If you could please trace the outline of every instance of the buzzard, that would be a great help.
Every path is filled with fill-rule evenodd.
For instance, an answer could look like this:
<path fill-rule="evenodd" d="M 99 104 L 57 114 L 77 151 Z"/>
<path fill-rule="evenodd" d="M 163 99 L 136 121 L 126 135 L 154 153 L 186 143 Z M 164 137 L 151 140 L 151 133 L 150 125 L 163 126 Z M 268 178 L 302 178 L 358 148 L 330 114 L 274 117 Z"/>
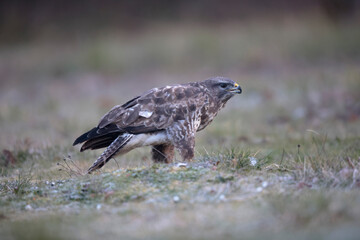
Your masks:
<path fill-rule="evenodd" d="M 232 80 L 224 77 L 215 77 L 199 82 L 195 82 L 158 88 L 154 88 L 134 98 L 122 105 L 118 105 L 114 107 L 102 117 L 98 126 L 85 133 L 76 139 L 73 145 L 84 143 L 81 148 L 81 152 L 88 149 L 98 149 L 107 147 L 105 151 L 101 154 L 92 166 L 88 169 L 88 173 L 100 168 L 112 158 L 116 155 L 126 153 L 135 148 L 145 146 L 152 146 L 152 157 L 155 162 L 163 162 L 168 163 L 172 162 L 174 155 L 174 149 L 176 148 L 184 161 L 189 161 L 194 157 L 195 133 L 203 129 L 210 124 L 221 108 L 223 108 L 227 101 L 236 94 L 240 94 L 242 90 L 240 86 Z"/>

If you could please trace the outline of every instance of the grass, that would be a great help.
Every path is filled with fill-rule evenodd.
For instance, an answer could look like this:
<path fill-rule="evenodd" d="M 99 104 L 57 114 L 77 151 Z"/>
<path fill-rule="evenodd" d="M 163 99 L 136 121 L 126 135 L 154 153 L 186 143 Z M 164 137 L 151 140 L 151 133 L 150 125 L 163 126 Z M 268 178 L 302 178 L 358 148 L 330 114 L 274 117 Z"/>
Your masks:
<path fill-rule="evenodd" d="M 287 238 L 292 232 L 299 238 L 307 237 L 314 238 L 334 235 L 333 225 L 346 239 L 353 239 L 358 233 L 356 226 L 360 218 L 359 199 L 359 165 L 349 156 L 356 155 L 358 150 L 350 147 L 346 154 L 333 155 L 328 148 L 333 144 L 323 136 L 316 136 L 310 145 L 312 150 L 305 152 L 284 150 L 282 154 L 274 152 L 266 154 L 234 148 L 198 156 L 197 160 L 185 166 L 157 164 L 151 166 L 123 167 L 111 171 L 107 170 L 91 175 L 81 174 L 77 166 L 65 163 L 58 167 L 65 171 L 57 180 L 38 179 L 41 175 L 34 176 L 31 170 L 14 178 L 9 177 L 1 182 L 1 209 L 3 226 L 2 230 L 8 237 L 21 238 L 25 237 L 24 233 L 15 231 L 18 225 L 39 229 L 30 233 L 31 238 L 48 237 L 54 225 L 66 231 L 55 231 L 60 239 L 69 237 L 91 237 L 86 229 L 99 224 L 101 229 L 95 230 L 96 236 L 110 238 L 121 233 L 126 238 L 142 238 L 146 236 L 153 238 L 166 238 L 171 236 L 177 238 L 217 238 L 225 235 L 233 239 L 240 233 L 250 238 L 260 238 L 269 234 L 270 238 Z M 64 218 L 69 218 L 71 222 L 64 222 Z M 198 232 L 209 228 L 209 232 Z M 115 228 L 114 223 L 122 226 Z M 64 162 L 73 161 L 64 158 Z M 112 221 L 108 226 L 107 219 Z M 194 222 L 194 226 L 187 223 Z M 75 231 L 73 223 L 77 226 Z"/>
<path fill-rule="evenodd" d="M 292 19 L 286 22 L 253 22 L 232 24 L 215 29 L 197 26 L 157 27 L 156 31 L 142 32 L 141 37 L 114 32 L 110 36 L 87 40 L 81 47 L 71 41 L 62 43 L 36 42 L 17 47 L 0 49 L 0 61 L 7 64 L 2 73 L 7 81 L 1 82 L 0 99 L 0 232 L 3 239 L 111 239 L 121 237 L 127 239 L 217 239 L 221 238 L 274 239 L 315 239 L 328 238 L 357 239 L 360 219 L 360 160 L 359 95 L 360 85 L 358 31 L 357 25 L 348 24 L 342 28 L 332 26 L 317 17 L 303 21 Z M 98 119 L 111 107 L 154 86 L 197 80 L 224 73 L 239 82 L 244 90 L 243 94 L 231 100 L 210 126 L 197 134 L 195 160 L 185 165 L 153 164 L 149 156 L 150 149 L 136 150 L 109 163 L 100 171 L 90 176 L 84 172 L 102 151 L 79 153 L 77 148 L 71 146 L 73 140 L 84 131 L 96 125 Z"/>

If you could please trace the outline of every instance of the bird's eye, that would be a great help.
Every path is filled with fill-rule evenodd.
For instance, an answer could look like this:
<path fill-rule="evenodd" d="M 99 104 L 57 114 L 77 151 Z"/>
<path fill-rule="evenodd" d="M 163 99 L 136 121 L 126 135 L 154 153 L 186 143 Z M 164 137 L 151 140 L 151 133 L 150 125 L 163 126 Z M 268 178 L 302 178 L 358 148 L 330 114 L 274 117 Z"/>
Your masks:
<path fill-rule="evenodd" d="M 222 88 L 226 88 L 227 86 L 227 84 L 225 83 L 221 83 L 220 86 Z"/>

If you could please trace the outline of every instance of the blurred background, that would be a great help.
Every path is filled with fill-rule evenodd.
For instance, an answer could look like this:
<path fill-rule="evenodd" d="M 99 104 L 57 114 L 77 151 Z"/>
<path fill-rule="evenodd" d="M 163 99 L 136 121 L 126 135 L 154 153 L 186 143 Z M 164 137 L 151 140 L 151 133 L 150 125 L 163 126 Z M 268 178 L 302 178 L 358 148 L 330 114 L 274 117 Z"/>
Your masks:
<path fill-rule="evenodd" d="M 125 239 L 221 239 L 242 238 L 253 239 L 359 239 L 360 205 L 359 185 L 360 152 L 360 0 L 151 0 L 77 0 L 0 0 L 0 239 L 114 239 L 121 235 Z M 151 88 L 206 79 L 218 75 L 231 78 L 240 84 L 244 92 L 230 100 L 211 125 L 196 135 L 195 162 L 186 171 L 152 164 L 148 148 L 137 149 L 110 162 L 103 168 L 104 174 L 80 176 L 100 154 L 102 150 L 79 153 L 79 146 L 72 147 L 73 141 L 81 134 L 97 125 L 100 118 L 115 105 L 121 104 Z M 254 160 L 258 162 L 256 166 L 250 166 Z"/>
<path fill-rule="evenodd" d="M 294 1 L 228 0 L 187 0 L 177 1 L 155 0 L 151 1 L 139 0 L 127 1 L 105 0 L 70 1 L 22 0 L 2 0 L 0 4 L 0 143 L 2 148 L 9 148 L 20 139 L 29 139 L 35 145 L 54 145 L 69 146 L 78 135 L 97 124 L 100 117 L 113 106 L 156 86 L 203 80 L 212 76 L 223 75 L 236 81 L 243 87 L 243 94 L 231 100 L 215 125 L 209 127 L 207 138 L 200 134 L 199 145 L 238 144 L 250 145 L 286 141 L 290 138 L 299 139 L 307 129 L 325 133 L 334 138 L 359 137 L 360 93 L 360 0 L 299 0 Z"/>

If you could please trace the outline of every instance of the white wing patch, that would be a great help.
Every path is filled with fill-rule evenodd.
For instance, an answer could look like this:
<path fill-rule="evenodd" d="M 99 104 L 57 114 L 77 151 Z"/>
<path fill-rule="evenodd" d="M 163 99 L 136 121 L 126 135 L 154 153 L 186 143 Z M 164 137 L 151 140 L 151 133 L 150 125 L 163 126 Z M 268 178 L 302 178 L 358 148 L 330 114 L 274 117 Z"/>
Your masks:
<path fill-rule="evenodd" d="M 141 111 L 140 110 L 139 115 L 143 117 L 148 118 L 152 116 L 153 112 L 147 111 Z"/>
<path fill-rule="evenodd" d="M 199 127 L 201 123 L 201 118 L 199 117 L 200 118 L 196 118 L 194 124 L 194 130 L 196 131 Z"/>

